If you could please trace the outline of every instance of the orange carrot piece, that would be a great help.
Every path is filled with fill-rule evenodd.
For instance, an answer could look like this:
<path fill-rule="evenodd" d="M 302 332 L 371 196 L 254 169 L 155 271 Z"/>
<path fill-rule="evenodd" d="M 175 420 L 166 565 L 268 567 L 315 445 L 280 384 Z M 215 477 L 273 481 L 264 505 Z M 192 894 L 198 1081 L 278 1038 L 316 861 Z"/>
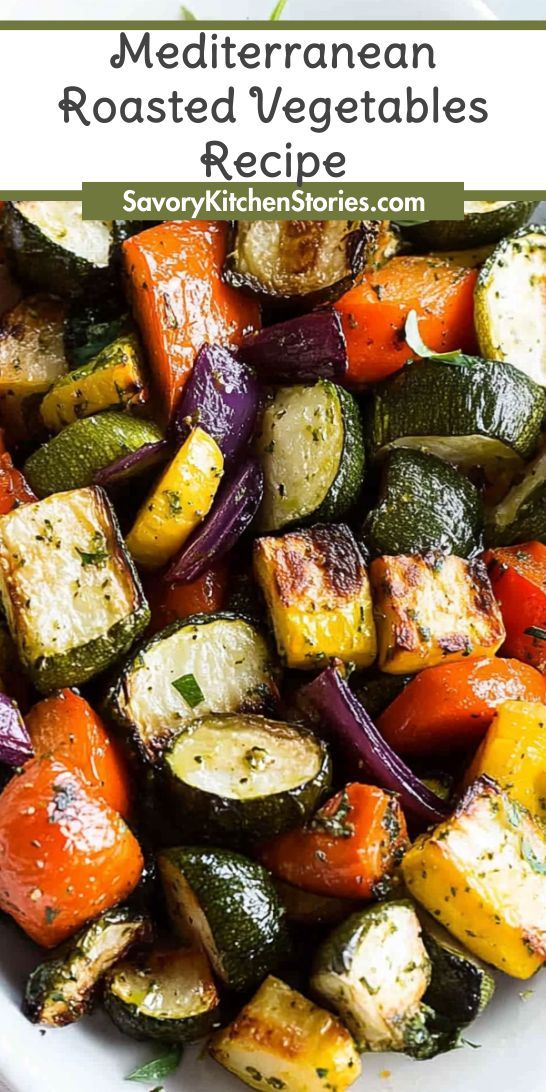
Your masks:
<path fill-rule="evenodd" d="M 194 581 L 187 584 L 166 583 L 154 575 L 145 580 L 145 588 L 152 615 L 150 627 L 150 632 L 155 633 L 176 621 L 200 613 L 209 614 L 221 610 L 226 597 L 228 581 L 228 567 L 223 559 L 213 565 Z"/>
<path fill-rule="evenodd" d="M 419 332 L 426 345 L 433 351 L 444 352 L 460 349 L 468 354 L 477 351 L 473 315 L 473 296 L 478 270 L 461 266 L 446 258 L 430 256 L 398 256 L 391 259 L 379 270 L 367 273 L 361 283 L 354 287 L 335 304 L 335 309 L 341 314 L 349 358 L 348 379 L 352 384 L 359 385 L 378 381 L 399 370 L 414 355 L 404 339 L 405 324 L 409 311 L 416 310 L 419 321 Z"/>
<path fill-rule="evenodd" d="M 219 221 L 181 221 L 160 224 L 127 240 L 123 246 L 124 261 L 129 280 L 134 312 L 147 349 L 165 416 L 169 417 L 192 368 L 197 353 L 204 343 L 217 343 L 228 348 L 236 348 L 245 333 L 260 329 L 259 307 L 253 300 L 222 282 L 222 271 L 227 249 L 227 224 Z"/>
<path fill-rule="evenodd" d="M 143 857 L 138 843 L 121 817 L 95 795 L 91 795 L 79 777 L 58 761 L 47 759 L 34 759 L 27 763 L 19 775 L 14 776 L 0 795 L 0 909 L 8 913 L 33 940 L 47 948 L 53 947 L 68 938 L 87 922 L 128 896 L 138 883 L 143 867 Z"/>
<path fill-rule="evenodd" d="M 71 689 L 65 689 L 40 701 L 30 710 L 25 719 L 32 741 L 36 757 L 49 757 L 57 759 L 78 775 L 90 791 L 95 792 L 120 814 L 127 816 L 130 809 L 130 782 L 122 757 L 115 743 L 110 738 L 102 721 L 85 699 Z"/>

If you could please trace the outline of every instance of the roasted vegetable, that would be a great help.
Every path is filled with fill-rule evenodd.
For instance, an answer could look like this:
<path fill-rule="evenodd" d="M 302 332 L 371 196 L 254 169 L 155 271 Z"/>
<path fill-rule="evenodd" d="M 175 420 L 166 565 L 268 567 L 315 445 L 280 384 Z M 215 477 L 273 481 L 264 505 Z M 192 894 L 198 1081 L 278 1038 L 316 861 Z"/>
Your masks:
<path fill-rule="evenodd" d="M 297 221 L 239 221 L 233 227 L 224 268 L 224 278 L 230 285 L 253 295 L 271 307 L 293 312 L 305 313 L 318 305 L 335 300 L 352 285 L 372 256 L 380 225 L 374 221 Z"/>
<path fill-rule="evenodd" d="M 244 990 L 252 988 L 287 955 L 288 940 L 285 931 L 282 912 L 274 887 L 265 870 L 257 863 L 230 851 L 188 847 L 165 850 L 159 854 L 159 865 L 171 921 L 182 938 L 196 943 L 206 951 L 217 977 L 232 990 Z"/>
<path fill-rule="evenodd" d="M 495 981 L 491 972 L 461 945 L 430 915 L 420 908 L 419 912 L 425 946 L 429 956 L 431 967 L 430 980 L 424 1000 L 449 1026 L 459 1029 L 471 1023 L 485 1008 L 492 998 L 495 990 Z"/>
<path fill-rule="evenodd" d="M 0 428 L 0 516 L 4 515 L 23 504 L 37 500 L 21 472 L 14 467 L 12 459 L 5 445 L 3 432 Z"/>
<path fill-rule="evenodd" d="M 299 692 L 299 702 L 305 713 L 310 714 L 312 723 L 329 742 L 334 756 L 350 776 L 370 777 L 384 788 L 397 795 L 405 812 L 414 824 L 423 825 L 439 821 L 446 812 L 444 802 L 410 770 L 382 737 L 368 715 L 336 668 L 330 666 Z"/>
<path fill-rule="evenodd" d="M 0 691 L 0 763 L 12 767 L 20 767 L 33 756 L 33 745 L 27 729 L 16 704 L 5 694 Z"/>
<path fill-rule="evenodd" d="M 541 542 L 535 541 L 508 548 L 500 548 L 486 552 L 484 556 L 495 595 L 501 611 L 506 633 L 506 637 L 502 649 L 503 653 L 529 664 L 546 674 L 546 569 L 546 545 Z"/>
<path fill-rule="evenodd" d="M 200 577 L 185 584 L 158 581 L 154 575 L 146 577 L 145 586 L 152 614 L 150 632 L 154 634 L 179 620 L 185 619 L 195 614 L 213 614 L 222 610 L 227 600 L 229 573 L 226 561 L 220 561 L 208 566 Z"/>
<path fill-rule="evenodd" d="M 306 730 L 266 718 L 238 714 L 229 716 L 206 716 L 187 725 L 167 749 L 164 760 L 167 783 L 170 788 L 169 809 L 179 830 L 180 837 L 198 837 L 214 844 L 252 843 L 275 835 L 299 825 L 311 816 L 331 780 L 331 766 L 325 745 Z"/>
<path fill-rule="evenodd" d="M 138 564 L 146 568 L 156 569 L 162 566 L 176 554 L 210 510 L 223 473 L 223 457 L 217 443 L 198 425 L 191 432 L 150 492 L 138 512 L 133 526 L 126 539 L 128 548 Z"/>
<path fill-rule="evenodd" d="M 227 348 L 236 348 L 245 334 L 259 327 L 259 311 L 256 305 L 224 283 L 221 274 L 227 247 L 227 226 L 224 222 L 185 220 L 160 224 L 127 240 L 123 245 L 123 255 L 136 319 L 139 325 L 166 419 L 170 419 L 179 395 L 192 369 L 196 355 L 204 343 L 214 343 Z"/>
<path fill-rule="evenodd" d="M 276 531 L 295 523 L 338 519 L 343 516 L 354 501 L 361 487 L 364 468 L 364 455 L 361 420 L 357 404 L 349 393 L 324 379 L 311 386 L 279 387 L 264 412 L 256 442 L 256 450 L 262 462 L 265 477 L 264 496 L 259 516 L 260 527 L 263 532 Z M 297 449 L 298 459 L 293 458 Z"/>
<path fill-rule="evenodd" d="M 524 475 L 488 513 L 486 529 L 486 541 L 493 546 L 508 545 L 546 539 L 546 452 L 542 453 L 526 467 Z"/>
<path fill-rule="evenodd" d="M 173 453 L 173 446 L 166 438 L 148 443 L 145 443 L 136 450 L 119 456 L 112 462 L 98 470 L 93 477 L 93 484 L 100 485 L 109 488 L 124 484 L 133 478 L 146 473 L 150 470 L 167 462 Z"/>
<path fill-rule="evenodd" d="M 469 247 L 474 247 L 496 242 L 523 225 L 537 206 L 532 202 L 499 201 L 495 202 L 464 201 L 464 219 L 454 221 L 437 221 L 431 220 L 402 226 L 402 233 L 405 239 L 413 245 L 424 249 L 446 251 Z"/>
<path fill-rule="evenodd" d="M 295 383 L 314 382 L 320 379 L 328 379 L 341 382 L 347 370 L 347 350 L 340 317 L 334 310 L 322 310 L 266 327 L 261 332 L 245 337 L 238 352 L 238 357 L 254 367 L 261 381 L 276 383 Z"/>
<path fill-rule="evenodd" d="M 75 772 L 91 791 L 95 791 L 116 811 L 125 816 L 129 814 L 130 798 L 130 785 L 128 771 L 115 744 L 110 738 L 102 721 L 86 700 L 73 690 L 64 689 L 39 702 L 30 710 L 25 719 L 36 757 L 53 757 Z"/>
<path fill-rule="evenodd" d="M 260 393 L 252 369 L 227 350 L 218 345 L 205 345 L 201 348 L 176 406 L 172 422 L 172 432 L 178 439 L 185 439 L 191 428 L 198 425 L 218 444 L 227 466 L 234 465 L 247 445 L 255 426 L 260 398 Z"/>
<path fill-rule="evenodd" d="M 496 654 L 504 639 L 504 626 L 483 562 L 479 560 L 467 561 L 457 557 L 431 553 L 424 556 L 379 557 L 373 561 L 370 570 L 378 637 L 378 667 L 388 673 L 400 674 L 416 672 L 424 668 L 469 657 L 476 658 Z"/>
<path fill-rule="evenodd" d="M 538 383 L 546 383 L 546 341 L 543 286 L 546 273 L 546 226 L 529 225 L 503 240 L 484 265 L 479 276 L 476 292 L 476 325 L 481 353 L 495 360 L 509 361 Z"/>
<path fill-rule="evenodd" d="M 41 403 L 41 415 L 45 425 L 51 432 L 58 432 L 66 426 L 83 417 L 87 417 L 106 409 L 133 406 L 144 403 L 147 398 L 141 356 L 137 340 L 132 336 L 126 336 L 111 343 L 87 363 L 63 376 L 55 382 Z"/>
<path fill-rule="evenodd" d="M 367 425 L 368 442 L 372 456 L 382 455 L 387 447 L 406 447 L 424 449 L 463 467 L 484 466 L 491 476 L 505 468 L 518 468 L 535 452 L 546 407 L 546 393 L 539 385 L 509 364 L 469 357 L 458 363 L 438 362 L 426 359 L 412 362 L 398 375 L 378 386 L 373 395 Z"/>
<path fill-rule="evenodd" d="M 318 1007 L 280 980 L 270 975 L 232 1024 L 215 1035 L 209 1048 L 213 1058 L 250 1087 L 261 1091 L 265 1087 L 300 1092 L 344 1092 L 360 1075 L 361 1065 L 353 1040 L 343 1024 L 328 1012 Z"/>
<path fill-rule="evenodd" d="M 75 1022 L 89 1011 L 94 1001 L 98 982 L 115 963 L 124 957 L 133 945 L 150 940 L 152 931 L 150 922 L 141 914 L 123 907 L 119 907 L 103 913 L 51 959 L 42 963 L 31 973 L 26 986 L 23 1005 L 25 1014 L 33 1022 L 48 1027 L 60 1027 Z"/>
<path fill-rule="evenodd" d="M 395 1051 L 407 1053 L 421 1058 L 428 1057 L 457 1045 L 431 1033 L 427 1027 L 427 1012 L 422 1003 L 431 975 L 430 960 L 422 937 L 419 919 L 412 904 L 405 900 L 382 903 L 357 912 L 334 930 L 317 952 L 311 979 L 311 986 L 317 998 L 336 1011 L 351 1032 L 360 1051 Z"/>
<path fill-rule="evenodd" d="M 292 532 L 280 537 L 266 537 L 256 540 L 254 552 L 254 570 L 268 605 L 280 655 L 288 667 L 311 670 L 332 657 L 364 667 L 372 664 L 376 654 L 376 637 L 369 582 L 363 559 L 350 529 L 345 525 L 339 524 Z"/>
<path fill-rule="evenodd" d="M 465 776 L 465 784 L 469 785 L 486 774 L 507 791 L 510 796 L 542 819 L 546 819 L 546 705 L 538 702 L 518 701 L 505 701 L 497 709 L 488 731 Z"/>
<path fill-rule="evenodd" d="M 27 934 L 42 947 L 51 948 L 70 937 L 88 921 L 127 897 L 135 887 L 142 872 L 143 860 L 139 845 L 121 817 L 104 802 L 90 793 L 78 776 L 57 761 L 43 758 L 31 760 L 20 775 L 13 778 L 0 795 L 0 909 L 10 914 Z"/>
<path fill-rule="evenodd" d="M 165 575 L 166 582 L 185 582 L 194 580 L 233 548 L 251 523 L 262 500 L 264 478 L 261 466 L 256 457 L 248 456 L 234 473 L 222 483 L 208 515 L 173 562 Z"/>
<path fill-rule="evenodd" d="M 124 304 L 114 295 L 107 298 L 102 297 L 90 302 L 77 298 L 70 303 L 64 330 L 64 345 L 70 368 L 79 368 L 100 354 L 102 350 L 120 338 L 134 335 L 135 329 L 130 317 L 123 309 Z"/>
<path fill-rule="evenodd" d="M 347 345 L 348 364 L 347 381 L 356 386 L 376 382 L 400 370 L 409 358 L 415 355 L 405 340 L 404 334 L 407 317 L 411 310 L 416 310 L 420 320 L 420 332 L 427 345 L 436 352 L 448 352 L 457 349 L 466 352 L 474 352 L 476 348 L 473 317 L 473 295 L 477 274 L 476 270 L 439 256 L 419 257 L 403 255 L 394 257 L 380 269 L 369 273 L 334 305 L 341 316 Z"/>
<path fill-rule="evenodd" d="M 103 670 L 126 653 L 133 641 L 145 628 L 149 619 L 149 611 L 135 571 L 126 552 L 114 514 L 104 493 L 95 487 L 54 495 L 40 502 L 16 509 L 0 519 L 0 595 L 10 629 L 21 659 L 38 689 L 46 692 L 58 687 L 80 684 Z"/>
<path fill-rule="evenodd" d="M 512 800 L 490 779 L 482 777 L 471 786 L 452 817 L 429 834 L 422 835 L 407 852 L 402 864 L 404 880 L 411 894 L 476 955 L 516 978 L 528 979 L 546 959 L 546 839 L 542 828 L 521 805 Z"/>
<path fill-rule="evenodd" d="M 276 890 L 288 921 L 297 926 L 313 927 L 334 926 L 349 916 L 359 904 L 355 901 L 307 891 L 278 879 L 274 880 Z"/>
<path fill-rule="evenodd" d="M 413 450 L 394 450 L 386 457 L 378 505 L 369 512 L 364 522 L 362 533 L 365 543 L 374 554 L 385 555 L 424 553 L 434 550 L 466 557 L 476 551 L 482 526 L 482 508 L 479 492 L 472 483 L 448 463 L 425 451 Z"/>
<path fill-rule="evenodd" d="M 261 848 L 261 858 L 275 876 L 305 890 L 344 898 L 364 900 L 379 896 L 393 885 L 393 874 L 408 844 L 404 817 L 395 796 L 373 786 L 353 783 L 327 801 L 305 828 L 281 835 Z"/>
<path fill-rule="evenodd" d="M 112 410 L 76 421 L 51 438 L 34 452 L 26 461 L 24 471 L 30 485 L 37 495 L 42 498 L 54 493 L 83 488 L 92 484 L 98 472 L 123 455 L 137 451 L 144 446 L 161 440 L 162 435 L 157 426 L 150 421 L 141 420 L 128 415 Z"/>
<path fill-rule="evenodd" d="M 0 426 L 5 427 L 9 443 L 21 443 L 43 430 L 39 409 L 41 397 L 56 380 L 66 372 L 67 366 L 63 344 L 63 322 L 65 311 L 64 305 L 58 300 L 45 296 L 37 296 L 24 300 L 2 317 L 0 325 Z"/>
<path fill-rule="evenodd" d="M 448 755 L 476 746 L 483 738 L 497 708 L 506 700 L 546 702 L 546 680 L 533 668 L 517 660 L 490 657 L 485 659 L 465 660 L 429 668 L 416 674 L 403 690 L 379 716 L 377 723 L 382 734 L 397 753 L 424 758 Z"/>
<path fill-rule="evenodd" d="M 108 291 L 111 287 L 110 260 L 112 245 L 112 221 L 83 221 L 81 202 L 58 201 L 21 201 L 8 203 L 4 215 L 4 240 L 20 280 L 35 288 L 50 291 L 63 296 L 72 296 L 91 291 Z"/>
<path fill-rule="evenodd" d="M 218 1015 L 219 999 L 207 956 L 198 948 L 176 948 L 163 945 L 130 960 L 119 963 L 108 975 L 105 987 L 104 1000 L 107 1011 L 120 1030 L 136 1039 L 155 1039 L 172 1043 L 192 1042 L 207 1035 L 211 1030 Z"/>
<path fill-rule="evenodd" d="M 274 710 L 277 698 L 276 677 L 267 643 L 257 629 L 245 619 L 229 613 L 194 616 L 172 625 L 141 647 L 125 666 L 107 697 L 107 706 L 114 719 L 144 758 L 152 758 L 184 724 L 198 716 L 214 713 L 238 712 L 265 713 Z"/>

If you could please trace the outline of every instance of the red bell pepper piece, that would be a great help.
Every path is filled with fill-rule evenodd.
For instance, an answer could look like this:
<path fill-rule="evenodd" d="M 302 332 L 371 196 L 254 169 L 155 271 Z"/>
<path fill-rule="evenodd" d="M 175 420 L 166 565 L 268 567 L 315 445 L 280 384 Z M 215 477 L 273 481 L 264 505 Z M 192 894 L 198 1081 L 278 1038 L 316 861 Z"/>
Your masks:
<path fill-rule="evenodd" d="M 501 651 L 502 655 L 513 657 L 531 665 L 546 674 L 546 545 L 537 541 L 508 547 L 489 550 L 484 555 L 494 592 L 500 606 L 506 630 L 506 639 Z"/>
<path fill-rule="evenodd" d="M 11 457 L 5 446 L 3 430 L 0 430 L 0 516 L 8 513 L 14 508 L 22 504 L 31 502 L 37 499 L 31 490 L 21 472 L 14 467 Z"/>

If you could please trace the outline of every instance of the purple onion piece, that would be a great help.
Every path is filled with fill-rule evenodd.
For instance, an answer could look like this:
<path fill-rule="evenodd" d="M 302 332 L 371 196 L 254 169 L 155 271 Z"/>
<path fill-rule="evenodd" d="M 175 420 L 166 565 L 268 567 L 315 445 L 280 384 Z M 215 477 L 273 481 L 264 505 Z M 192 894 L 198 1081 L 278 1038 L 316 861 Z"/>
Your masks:
<path fill-rule="evenodd" d="M 397 793 L 402 807 L 408 818 L 421 827 L 442 822 L 450 812 L 448 806 L 415 776 L 384 739 L 363 707 L 335 667 L 329 667 L 300 691 L 303 709 L 309 708 L 317 715 L 326 740 L 336 747 L 350 766 L 352 776 L 359 781 L 368 775 L 383 788 Z"/>
<path fill-rule="evenodd" d="M 32 757 L 34 753 L 29 733 L 15 702 L 4 694 L 0 692 L 0 762 L 12 767 L 17 767 L 21 766 Z"/>
<path fill-rule="evenodd" d="M 249 525 L 257 510 L 263 495 L 263 472 L 259 461 L 253 457 L 248 457 L 235 473 L 221 487 L 210 512 L 202 525 L 194 534 L 165 574 L 163 579 L 172 583 L 186 583 L 197 579 L 212 563 L 226 554 L 235 544 Z"/>
<path fill-rule="evenodd" d="M 124 454 L 105 467 L 96 472 L 93 481 L 96 485 L 107 486 L 121 483 L 166 461 L 173 450 L 170 442 L 165 439 L 151 443 L 145 444 L 137 450 Z"/>
<path fill-rule="evenodd" d="M 315 312 L 267 327 L 258 333 L 245 338 L 238 352 L 239 358 L 255 368 L 259 378 L 267 382 L 298 383 L 323 379 L 341 380 L 348 369 L 347 349 L 340 316 L 336 311 L 326 311 Z"/>
<path fill-rule="evenodd" d="M 178 442 L 185 439 L 192 427 L 199 425 L 215 440 L 223 454 L 226 465 L 233 465 L 246 446 L 252 434 L 257 417 L 259 402 L 259 388 L 252 369 L 232 353 L 217 345 L 204 345 L 199 352 L 175 410 L 170 430 Z"/>

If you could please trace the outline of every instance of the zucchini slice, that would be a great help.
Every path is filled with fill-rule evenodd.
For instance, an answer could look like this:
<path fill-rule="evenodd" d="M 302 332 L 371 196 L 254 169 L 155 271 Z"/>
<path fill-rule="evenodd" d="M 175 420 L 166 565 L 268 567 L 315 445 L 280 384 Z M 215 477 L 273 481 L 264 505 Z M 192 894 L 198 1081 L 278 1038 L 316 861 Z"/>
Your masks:
<path fill-rule="evenodd" d="M 399 449 L 390 452 L 385 461 L 379 503 L 366 517 L 362 532 L 365 543 L 374 555 L 424 553 L 434 550 L 466 557 L 476 551 L 483 524 L 481 497 L 475 486 L 453 467 L 433 454 L 424 451 Z"/>
<path fill-rule="evenodd" d="M 54 957 L 40 964 L 31 974 L 27 982 L 23 1003 L 24 1013 L 32 1022 L 51 1027 L 62 1027 L 79 1019 L 92 1008 L 98 982 L 115 963 L 124 957 L 133 945 L 150 941 L 152 934 L 151 922 L 143 915 L 121 906 L 107 911 L 59 950 Z"/>
<path fill-rule="evenodd" d="M 250 842 L 268 838 L 302 824 L 313 813 L 331 782 L 331 765 L 325 744 L 305 729 L 259 717 L 238 714 L 227 716 L 206 716 L 185 726 L 166 751 L 164 764 L 175 816 L 179 816 L 180 834 L 186 837 L 193 835 L 220 844 L 244 840 Z"/>
<path fill-rule="evenodd" d="M 24 300 L 2 318 L 0 325 L 0 426 L 5 427 L 10 444 L 25 441 L 35 432 L 44 432 L 39 412 L 40 398 L 55 381 L 65 374 L 67 367 L 63 342 L 64 304 L 59 300 L 45 296 L 37 296 Z"/>
<path fill-rule="evenodd" d="M 279 654 L 290 668 L 312 670 L 333 657 L 359 667 L 367 667 L 374 661 L 377 651 L 376 632 L 369 580 L 363 557 L 349 526 L 340 525 L 316 526 L 307 530 L 290 532 L 282 536 L 260 538 L 254 546 L 254 568 L 268 605 L 275 633 Z"/>
<path fill-rule="evenodd" d="M 150 1039 L 173 1043 L 193 1042 L 205 1036 L 211 1031 L 219 1010 L 219 999 L 206 954 L 197 948 L 176 948 L 163 945 L 117 965 L 107 976 L 104 993 L 104 1005 L 112 1020 L 122 1032 L 136 1039 Z"/>
<path fill-rule="evenodd" d="M 475 247 L 495 242 L 515 231 L 527 221 L 536 207 L 536 202 L 521 202 L 503 201 L 497 202 L 465 201 L 464 206 L 464 219 L 455 221 L 430 221 L 402 226 L 402 234 L 407 241 L 419 248 L 444 251 Z"/>
<path fill-rule="evenodd" d="M 379 234 L 379 222 L 375 221 L 238 221 L 233 226 L 223 277 L 233 287 L 258 296 L 264 303 L 292 311 L 306 312 L 321 304 L 334 301 L 350 288 L 371 257 Z"/>
<path fill-rule="evenodd" d="M 123 408 L 142 404 L 148 399 L 144 378 L 141 351 L 135 336 L 129 335 L 118 339 L 106 347 L 95 357 L 87 363 L 63 376 L 55 382 L 41 403 L 41 414 L 46 428 L 53 432 L 58 432 L 75 421 L 109 408 Z"/>
<path fill-rule="evenodd" d="M 311 520 L 328 522 L 342 517 L 355 500 L 361 486 L 364 470 L 364 451 L 361 418 L 357 403 L 347 391 L 327 380 L 322 380 L 311 386 L 279 387 L 265 409 L 256 442 L 257 452 L 261 460 L 265 477 L 263 501 L 258 514 L 260 529 L 265 532 L 276 531 L 293 524 Z"/>
<path fill-rule="evenodd" d="M 65 324 L 64 334 L 65 352 L 71 368 L 78 368 L 92 360 L 105 348 L 119 338 L 135 333 L 135 328 L 128 314 L 123 311 L 123 303 L 114 297 L 107 300 L 101 299 L 97 302 L 84 304 L 79 298 L 72 301 Z"/>
<path fill-rule="evenodd" d="M 95 474 L 121 456 L 162 439 L 162 433 L 153 422 L 132 417 L 128 414 L 112 410 L 77 420 L 47 441 L 27 459 L 24 469 L 25 478 L 37 496 L 43 498 L 55 493 L 81 488 L 92 484 Z"/>
<path fill-rule="evenodd" d="M 110 280 L 110 260 L 113 241 L 112 221 L 83 221 L 81 202 L 50 201 L 7 202 L 4 214 L 4 241 L 20 279 L 31 286 L 65 296 L 74 296 L 94 289 L 107 288 Z"/>
<path fill-rule="evenodd" d="M 480 465 L 493 477 L 501 467 L 517 469 L 535 452 L 546 407 L 546 394 L 538 384 L 510 364 L 466 356 L 464 364 L 442 363 L 427 359 L 410 362 L 398 374 L 378 385 L 372 397 L 367 424 L 367 434 L 370 451 L 373 457 L 384 455 L 389 448 L 398 447 L 423 449 L 464 468 Z"/>
<path fill-rule="evenodd" d="M 183 939 L 196 944 L 206 952 L 219 979 L 232 990 L 245 990 L 254 987 L 286 956 L 289 944 L 282 910 L 270 876 L 260 864 L 227 850 L 184 847 L 165 850 L 159 854 L 158 862 L 172 925 Z"/>
<path fill-rule="evenodd" d="M 430 961 L 422 938 L 419 920 L 411 902 L 401 900 L 381 904 L 359 911 L 335 929 L 318 951 L 311 979 L 311 986 L 316 996 L 339 1014 L 353 1035 L 360 1051 L 405 1051 L 407 1030 L 413 1030 L 422 999 L 430 981 Z"/>
<path fill-rule="evenodd" d="M 466 1027 L 480 1014 L 492 998 L 495 990 L 495 981 L 489 969 L 470 953 L 430 915 L 423 910 L 419 910 L 424 942 L 431 962 L 431 975 L 424 1001 L 446 1021 L 458 1028 Z"/>
<path fill-rule="evenodd" d="M 0 594 L 10 630 L 21 659 L 37 688 L 45 693 L 56 688 L 79 685 L 105 669 L 126 653 L 134 640 L 148 624 L 150 613 L 135 570 L 125 548 L 114 513 L 102 488 L 94 487 L 54 495 L 40 502 L 22 506 L 0 519 Z"/>
<path fill-rule="evenodd" d="M 331 1013 L 320 1008 L 277 978 L 269 976 L 232 1024 L 216 1033 L 211 1043 L 210 1052 L 213 1058 L 247 1085 L 261 1092 L 271 1089 L 289 1092 L 344 1092 L 360 1076 L 361 1066 L 354 1042 L 346 1028 Z"/>
<path fill-rule="evenodd" d="M 490 512 L 487 519 L 486 534 L 487 542 L 491 545 L 509 545 L 536 540 L 546 541 L 546 451 L 543 451 L 526 469 L 523 478 L 511 488 L 507 494 Z"/>
<path fill-rule="evenodd" d="M 546 276 L 546 226 L 529 225 L 501 242 L 481 270 L 476 287 L 475 304 L 475 322 L 481 354 L 495 360 L 509 361 L 538 383 L 546 386 L 546 330 L 544 292 Z"/>
<path fill-rule="evenodd" d="M 258 630 L 244 617 L 220 612 L 212 615 L 197 615 L 175 623 L 144 644 L 130 660 L 111 689 L 105 703 L 110 714 L 127 736 L 132 739 L 142 757 L 151 760 L 173 735 L 197 716 L 213 713 L 266 713 L 274 711 L 278 697 L 275 672 L 267 642 Z"/>

